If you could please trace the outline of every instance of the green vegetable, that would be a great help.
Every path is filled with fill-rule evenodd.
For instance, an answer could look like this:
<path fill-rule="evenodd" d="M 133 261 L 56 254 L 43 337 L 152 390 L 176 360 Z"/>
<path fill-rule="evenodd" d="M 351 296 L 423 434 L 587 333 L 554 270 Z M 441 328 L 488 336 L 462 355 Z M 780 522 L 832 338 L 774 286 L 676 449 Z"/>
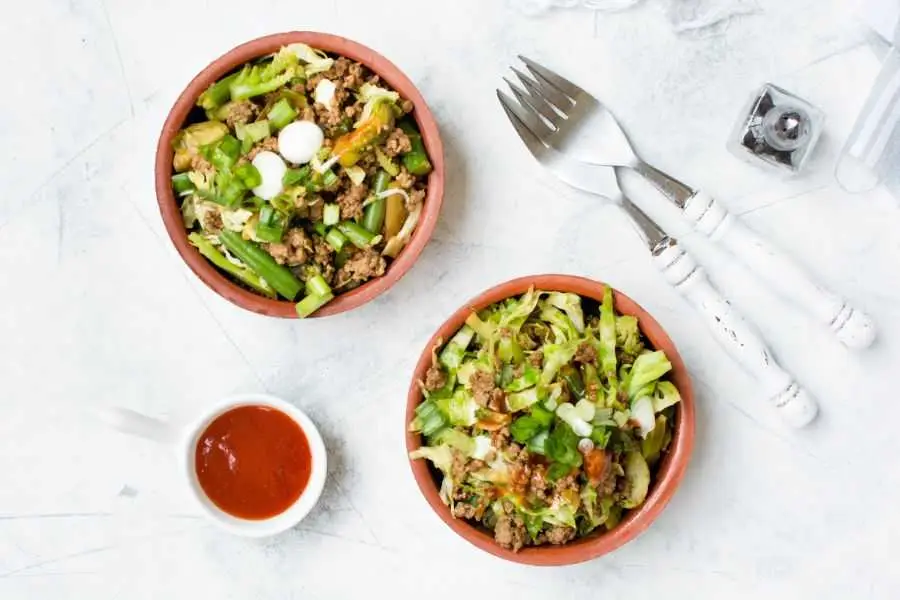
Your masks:
<path fill-rule="evenodd" d="M 323 211 L 323 222 L 325 226 L 332 226 L 337 224 L 340 219 L 340 208 L 338 204 L 330 203 L 325 203 Z"/>
<path fill-rule="evenodd" d="M 212 145 L 230 132 L 226 124 L 217 121 L 206 121 L 191 125 L 177 133 L 173 141 L 174 154 L 173 159 L 173 166 L 176 172 L 182 172 L 190 169 L 194 157 L 198 155 L 203 147 Z"/>
<path fill-rule="evenodd" d="M 264 119 L 256 122 L 244 124 L 237 124 L 235 127 L 235 135 L 242 142 L 241 151 L 245 155 L 251 149 L 254 144 L 266 138 L 271 134 L 269 122 Z"/>
<path fill-rule="evenodd" d="M 333 299 L 333 294 L 331 293 L 322 295 L 310 294 L 297 303 L 295 307 L 297 313 L 300 318 L 305 318 L 309 316 Z"/>
<path fill-rule="evenodd" d="M 521 376 L 509 382 L 507 385 L 503 386 L 505 391 L 510 392 L 518 392 L 534 386 L 537 384 L 540 379 L 540 371 L 528 363 L 524 368 L 523 372 Z"/>
<path fill-rule="evenodd" d="M 634 508 L 641 505 L 644 501 L 648 492 L 650 480 L 650 474 L 647 462 L 640 452 L 633 451 L 626 454 L 624 462 L 625 477 L 628 485 L 626 498 L 622 500 L 621 505 L 624 508 Z"/>
<path fill-rule="evenodd" d="M 410 140 L 411 144 L 411 150 L 402 156 L 402 161 L 408 172 L 417 176 L 424 176 L 431 172 L 433 168 L 428 158 L 421 135 L 415 126 L 409 119 L 404 119 L 399 124 L 400 128 L 406 133 Z"/>
<path fill-rule="evenodd" d="M 667 429 L 667 421 L 665 416 L 660 414 L 656 418 L 656 425 L 641 443 L 641 453 L 648 463 L 652 465 L 657 461 L 662 450 L 666 439 Z"/>
<path fill-rule="evenodd" d="M 617 346 L 623 354 L 633 359 L 637 357 L 643 349 L 637 318 L 630 315 L 618 315 L 616 319 L 615 327 L 616 331 L 616 340 Z"/>
<path fill-rule="evenodd" d="M 540 401 L 540 395 L 537 387 L 533 387 L 522 391 L 508 394 L 506 402 L 509 412 L 517 412 L 525 409 L 535 404 Z"/>
<path fill-rule="evenodd" d="M 525 444 L 529 440 L 540 432 L 542 428 L 541 424 L 533 417 L 529 415 L 518 417 L 518 418 L 511 423 L 510 428 L 510 432 L 512 436 L 518 443 Z"/>
<path fill-rule="evenodd" d="M 307 165 L 304 166 L 297 169 L 287 169 L 282 179 L 283 186 L 288 187 L 296 185 L 305 185 L 310 180 L 312 173 L 311 168 Z"/>
<path fill-rule="evenodd" d="M 524 354 L 515 337 L 501 335 L 498 341 L 497 348 L 497 356 L 505 363 L 520 364 L 524 359 Z"/>
<path fill-rule="evenodd" d="M 374 234 L 353 221 L 344 221 L 337 224 L 337 228 L 342 234 L 346 236 L 353 245 L 361 249 L 368 248 L 376 244 L 380 241 L 380 236 Z"/>
<path fill-rule="evenodd" d="M 307 290 L 311 294 L 319 296 L 324 296 L 330 294 L 332 291 L 330 287 L 325 280 L 320 274 L 316 274 L 308 279 L 306 283 Z"/>
<path fill-rule="evenodd" d="M 265 280 L 245 266 L 238 265 L 232 262 L 211 243 L 198 232 L 193 232 L 188 235 L 189 242 L 206 258 L 215 266 L 236 278 L 256 291 L 272 299 L 276 296 L 275 291 Z"/>
<path fill-rule="evenodd" d="M 348 240 L 339 230 L 333 228 L 328 230 L 325 236 L 325 241 L 336 251 L 340 251 Z"/>
<path fill-rule="evenodd" d="M 531 405 L 530 411 L 532 418 L 543 428 L 548 428 L 553 423 L 554 413 L 539 404 Z"/>
<path fill-rule="evenodd" d="M 581 400 L 585 398 L 585 386 L 583 381 L 577 370 L 570 365 L 565 365 L 560 369 L 559 374 L 561 378 L 565 381 L 570 392 L 576 400 Z"/>
<path fill-rule="evenodd" d="M 601 374 L 606 378 L 608 389 L 608 403 L 615 403 L 618 387 L 616 361 L 616 342 L 615 319 L 616 321 L 612 289 L 606 285 L 600 311 L 599 334 L 599 346 L 598 350 Z"/>
<path fill-rule="evenodd" d="M 446 445 L 433 447 L 427 446 L 423 446 L 412 452 L 408 455 L 412 459 L 425 458 L 432 462 L 432 464 L 446 475 L 450 475 L 453 458 L 451 448 Z"/>
<path fill-rule="evenodd" d="M 375 174 L 371 192 L 376 197 L 370 204 L 366 206 L 363 218 L 361 223 L 363 227 L 373 233 L 380 233 L 384 224 L 386 204 L 385 198 L 379 198 L 378 195 L 385 191 L 390 182 L 390 176 L 387 171 L 381 169 Z"/>
<path fill-rule="evenodd" d="M 547 385 L 551 383 L 557 375 L 560 368 L 570 362 L 574 356 L 578 345 L 578 340 L 564 344 L 548 344 L 544 346 L 544 360 L 541 378 L 541 383 Z"/>
<path fill-rule="evenodd" d="M 276 90 L 287 84 L 294 76 L 297 68 L 289 67 L 276 75 L 272 68 L 265 68 L 258 65 L 246 65 L 230 83 L 229 87 L 231 100 L 242 100 L 266 94 Z"/>
<path fill-rule="evenodd" d="M 175 193 L 179 196 L 185 195 L 195 190 L 195 186 L 191 180 L 188 173 L 179 173 L 172 176 L 172 186 Z"/>
<path fill-rule="evenodd" d="M 328 189 L 333 188 L 339 181 L 339 177 L 330 169 L 321 174 L 321 185 L 322 189 Z"/>
<path fill-rule="evenodd" d="M 259 216 L 255 232 L 258 239 L 265 242 L 276 243 L 282 240 L 285 230 L 287 220 L 270 205 L 267 204 L 260 209 Z"/>
<path fill-rule="evenodd" d="M 208 161 L 219 171 L 228 171 L 234 164 L 240 156 L 241 146 L 240 142 L 234 137 L 229 134 L 222 137 L 214 143 L 202 147 L 201 152 Z"/>
<path fill-rule="evenodd" d="M 448 421 L 435 402 L 429 399 L 418 405 L 415 410 L 416 416 L 410 425 L 410 431 L 419 432 L 426 436 L 432 435 L 447 425 Z"/>
<path fill-rule="evenodd" d="M 552 482 L 554 482 L 566 476 L 572 470 L 572 466 L 560 462 L 556 462 L 551 464 L 547 471 L 547 479 Z"/>
<path fill-rule="evenodd" d="M 654 412 L 660 412 L 680 402 L 680 395 L 676 387 L 670 381 L 657 381 L 655 389 L 652 398 Z"/>
<path fill-rule="evenodd" d="M 638 356 L 633 365 L 626 383 L 626 387 L 629 398 L 633 399 L 637 397 L 639 392 L 644 386 L 657 380 L 666 373 L 671 370 L 672 366 L 663 351 L 657 351 L 653 352 L 646 352 Z"/>
<path fill-rule="evenodd" d="M 476 412 L 479 408 L 472 395 L 462 388 L 460 388 L 454 393 L 449 402 L 448 407 L 448 411 L 449 421 L 451 425 L 468 427 L 474 425 L 476 421 Z"/>
<path fill-rule="evenodd" d="M 238 77 L 239 73 L 234 73 L 212 84 L 198 97 L 196 104 L 200 107 L 207 111 L 215 110 L 230 100 L 230 87 L 234 80 Z"/>
<path fill-rule="evenodd" d="M 605 449 L 609 443 L 611 435 L 611 429 L 595 426 L 591 432 L 590 439 L 595 443 L 595 447 L 602 449 Z"/>
<path fill-rule="evenodd" d="M 527 446 L 526 446 L 529 452 L 543 455 L 546 454 L 545 444 L 549 435 L 548 431 L 545 430 L 538 433 L 528 441 Z"/>
<path fill-rule="evenodd" d="M 248 190 L 246 185 L 238 178 L 233 175 L 228 171 L 222 171 L 216 174 L 215 183 L 215 193 L 208 198 L 221 205 L 228 207 L 236 207 L 241 203 Z"/>
<path fill-rule="evenodd" d="M 298 114 L 296 110 L 286 98 L 283 98 L 275 103 L 268 113 L 267 116 L 270 123 L 274 129 L 278 130 L 283 128 L 294 120 Z"/>
<path fill-rule="evenodd" d="M 575 433 L 566 423 L 561 422 L 557 422 L 545 443 L 545 448 L 547 457 L 557 462 L 574 467 L 581 466 L 583 458 L 577 447 L 580 438 Z"/>
<path fill-rule="evenodd" d="M 396 177 L 400 172 L 399 166 L 379 148 L 376 146 L 375 151 L 376 160 L 381 168 L 392 177 Z"/>
<path fill-rule="evenodd" d="M 474 336 L 474 332 L 469 326 L 463 326 L 449 341 L 442 350 L 439 355 L 439 360 L 442 365 L 449 370 L 454 371 L 462 364 L 462 360 L 466 350 Z"/>
<path fill-rule="evenodd" d="M 585 326 L 583 312 L 581 305 L 581 299 L 577 294 L 571 293 L 552 292 L 547 296 L 546 303 L 562 311 L 566 314 L 578 333 L 584 332 Z"/>
<path fill-rule="evenodd" d="M 301 290 L 302 284 L 290 270 L 280 265 L 264 250 L 252 241 L 244 240 L 239 233 L 228 231 L 222 231 L 219 235 L 219 239 L 226 248 L 253 271 L 262 278 L 283 297 L 293 300 Z"/>
<path fill-rule="evenodd" d="M 561 403 L 556 410 L 556 416 L 569 425 L 572 429 L 574 433 L 581 437 L 589 437 L 593 429 L 593 427 L 590 422 L 582 417 L 576 407 L 570 403 Z"/>
<path fill-rule="evenodd" d="M 247 188 L 254 188 L 258 186 L 262 183 L 261 175 L 256 167 L 252 164 L 248 162 L 235 167 L 234 172 L 235 176 L 237 176 Z"/>

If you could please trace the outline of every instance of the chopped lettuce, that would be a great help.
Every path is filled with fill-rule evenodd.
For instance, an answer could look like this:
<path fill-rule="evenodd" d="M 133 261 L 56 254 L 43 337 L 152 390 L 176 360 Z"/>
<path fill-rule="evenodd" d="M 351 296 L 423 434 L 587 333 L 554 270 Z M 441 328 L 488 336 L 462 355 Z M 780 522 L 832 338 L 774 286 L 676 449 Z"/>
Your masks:
<path fill-rule="evenodd" d="M 532 387 L 525 390 L 508 394 L 506 400 L 508 412 L 515 412 L 523 410 L 540 401 L 539 391 L 537 387 Z"/>
<path fill-rule="evenodd" d="M 657 381 L 655 390 L 652 396 L 653 408 L 656 413 L 660 412 L 667 408 L 680 402 L 681 398 L 677 388 L 670 381 Z"/>
<path fill-rule="evenodd" d="M 508 383 L 504 389 L 508 392 L 519 392 L 534 386 L 539 382 L 541 372 L 535 367 L 529 364 L 526 364 L 521 375 Z"/>
<path fill-rule="evenodd" d="M 449 421 L 451 425 L 456 426 L 470 427 L 476 423 L 476 412 L 479 407 L 470 393 L 463 388 L 459 388 L 454 393 L 449 402 L 448 411 Z"/>
<path fill-rule="evenodd" d="M 543 303 L 540 313 L 540 318 L 544 321 L 550 324 L 551 328 L 554 332 L 557 343 L 564 343 L 579 340 L 581 333 L 568 315 L 551 304 Z"/>
<path fill-rule="evenodd" d="M 335 62 L 323 52 L 302 43 L 294 43 L 286 46 L 285 50 L 293 53 L 301 61 L 305 63 L 304 72 L 308 76 L 329 70 Z"/>
<path fill-rule="evenodd" d="M 648 464 L 640 452 L 634 451 L 626 453 L 624 464 L 625 476 L 627 485 L 626 492 L 626 496 L 621 503 L 623 508 L 634 508 L 641 505 L 646 498 L 648 492 L 650 480 L 650 474 Z"/>
<path fill-rule="evenodd" d="M 598 350 L 601 374 L 606 378 L 608 387 L 608 402 L 614 404 L 619 386 L 616 375 L 617 370 L 616 347 L 615 314 L 612 290 L 609 286 L 606 286 L 600 310 Z"/>
<path fill-rule="evenodd" d="M 628 376 L 628 380 L 626 388 L 629 398 L 633 399 L 637 397 L 639 391 L 645 386 L 657 380 L 671 370 L 672 366 L 663 351 L 648 352 L 643 353 L 637 357 Z"/>
<path fill-rule="evenodd" d="M 655 428 L 655 418 L 652 399 L 646 395 L 638 398 L 632 403 L 630 411 L 632 419 L 638 423 L 640 432 L 642 438 L 646 438 L 649 433 Z"/>
<path fill-rule="evenodd" d="M 411 452 L 408 456 L 412 459 L 418 459 L 423 458 L 429 460 L 433 465 L 447 476 L 451 474 L 452 460 L 453 460 L 452 451 L 449 445 L 440 445 L 438 446 L 423 446 Z"/>
<path fill-rule="evenodd" d="M 572 293 L 550 292 L 547 297 L 546 302 L 550 305 L 565 312 L 579 334 L 585 331 L 585 325 L 583 311 L 581 305 L 581 298 L 576 294 Z"/>
<path fill-rule="evenodd" d="M 549 344 L 544 346 L 544 360 L 541 378 L 541 383 L 545 385 L 552 383 L 557 374 L 562 367 L 570 362 L 574 356 L 578 346 L 577 340 L 566 344 Z"/>
<path fill-rule="evenodd" d="M 619 349 L 626 355 L 633 359 L 637 357 L 643 349 L 637 318 L 630 315 L 621 315 L 616 317 L 615 323 L 616 339 L 616 343 Z"/>
<path fill-rule="evenodd" d="M 475 332 L 469 326 L 463 326 L 450 340 L 439 355 L 439 359 L 442 365 L 448 369 L 455 371 L 461 364 L 466 350 L 471 342 Z"/>

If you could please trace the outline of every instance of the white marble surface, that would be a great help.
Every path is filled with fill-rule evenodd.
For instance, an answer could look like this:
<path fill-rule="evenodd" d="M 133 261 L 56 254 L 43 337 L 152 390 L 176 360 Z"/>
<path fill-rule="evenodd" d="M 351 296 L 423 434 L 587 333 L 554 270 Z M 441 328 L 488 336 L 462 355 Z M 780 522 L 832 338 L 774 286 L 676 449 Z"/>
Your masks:
<path fill-rule="evenodd" d="M 735 20 L 721 36 L 688 40 L 671 33 L 663 3 L 647 0 L 628 12 L 598 17 L 576 9 L 528 19 L 497 1 L 422 2 L 110 0 L 29 0 L 0 22 L 0 46 L 9 80 L 0 99 L 0 274 L 2 348 L 0 416 L 0 599 L 213 598 L 227 599 L 354 598 L 389 591 L 401 598 L 517 597 L 716 598 L 897 598 L 900 578 L 894 566 L 899 527 L 900 477 L 895 466 L 896 366 L 900 361 L 898 203 L 881 191 L 851 197 L 835 187 L 831 167 L 876 71 L 878 58 L 840 0 L 759 0 L 760 13 Z M 608 557 L 575 567 L 547 570 L 502 563 L 459 540 L 431 512 L 415 488 L 404 457 L 402 413 L 410 371 L 425 340 L 446 315 L 474 293 L 512 276 L 556 270 L 607 280 L 641 302 L 667 327 L 688 362 L 698 393 L 698 434 L 693 462 L 673 503 L 646 534 Z M 323 29 L 358 39 L 388 55 L 417 82 L 440 121 L 447 154 L 448 184 L 441 224 L 416 267 L 387 295 L 349 315 L 307 322 L 275 321 L 242 312 L 208 291 L 186 270 L 163 233 L 152 187 L 152 155 L 162 119 L 182 86 L 208 61 L 241 41 L 276 30 Z M 688 305 L 662 282 L 621 213 L 564 187 L 536 169 L 504 120 L 492 92 L 517 52 L 537 57 L 602 96 L 623 122 L 647 159 L 716 195 L 838 292 L 845 294 L 877 319 L 881 337 L 871 350 L 853 354 L 697 239 L 686 237 L 720 287 L 764 333 L 779 357 L 821 400 L 822 416 L 809 430 L 789 431 L 767 410 L 753 383 L 721 352 Z M 174 420 L 222 394 L 261 389 L 295 401 L 319 423 L 331 456 L 330 476 L 321 504 L 298 529 L 263 543 L 228 537 L 192 514 L 169 455 L 159 447 L 106 430 L 91 419 L 91 409 L 118 404 Z M 747 95 L 767 79 L 809 98 L 828 113 L 827 135 L 807 176 L 781 181 L 726 154 L 725 135 Z M 634 187 L 636 197 L 678 235 L 685 228 L 656 197 Z"/>

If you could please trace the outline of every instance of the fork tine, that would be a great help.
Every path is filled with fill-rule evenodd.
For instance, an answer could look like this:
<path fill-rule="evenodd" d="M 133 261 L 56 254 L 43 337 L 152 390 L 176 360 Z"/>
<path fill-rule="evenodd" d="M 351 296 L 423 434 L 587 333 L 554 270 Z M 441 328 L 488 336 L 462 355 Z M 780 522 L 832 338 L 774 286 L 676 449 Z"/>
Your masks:
<path fill-rule="evenodd" d="M 499 100 L 508 111 L 512 111 L 525 126 L 537 137 L 542 140 L 555 132 L 552 128 L 539 117 L 528 104 L 519 104 L 504 94 L 499 90 L 497 90 Z"/>
<path fill-rule="evenodd" d="M 552 106 L 541 97 L 536 97 L 528 93 L 513 82 L 505 77 L 503 78 L 520 104 L 527 105 L 537 112 L 550 123 L 555 126 L 560 122 L 561 118 L 560 114 L 553 110 Z"/>
<path fill-rule="evenodd" d="M 580 94 L 586 94 L 586 92 L 571 82 L 539 64 L 519 54 L 519 59 L 523 61 L 531 72 L 537 77 L 545 82 L 549 85 L 554 87 L 574 100 Z"/>
<path fill-rule="evenodd" d="M 498 89 L 497 94 L 499 100 L 510 121 L 520 138 L 534 157 L 536 159 L 540 161 L 540 157 L 547 149 L 545 145 L 538 136 L 536 136 L 520 118 L 514 109 L 515 102 Z"/>
<path fill-rule="evenodd" d="M 565 95 L 552 86 L 546 84 L 542 85 L 524 73 L 514 67 L 510 67 L 528 91 L 529 95 L 549 105 L 550 109 L 559 115 L 565 117 L 568 110 L 574 106 L 574 102 Z M 559 119 L 555 120 L 547 118 L 552 122 L 557 123 Z"/>

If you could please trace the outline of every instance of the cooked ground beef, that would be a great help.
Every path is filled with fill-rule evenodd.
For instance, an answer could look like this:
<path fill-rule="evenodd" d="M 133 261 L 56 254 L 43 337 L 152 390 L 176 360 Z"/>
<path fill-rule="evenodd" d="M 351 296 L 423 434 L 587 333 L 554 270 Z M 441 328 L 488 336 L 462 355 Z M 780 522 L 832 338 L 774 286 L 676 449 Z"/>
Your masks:
<path fill-rule="evenodd" d="M 541 368 L 543 363 L 543 350 L 537 350 L 531 354 L 528 358 L 529 363 L 533 366 L 537 368 Z"/>
<path fill-rule="evenodd" d="M 424 385 L 426 390 L 431 391 L 437 390 L 442 388 L 446 385 L 447 379 L 447 375 L 438 364 L 433 364 L 426 372 Z"/>
<path fill-rule="evenodd" d="M 574 528 L 562 526 L 555 526 L 546 531 L 546 539 L 550 544 L 559 545 L 566 543 L 575 537 L 576 531 Z"/>
<path fill-rule="evenodd" d="M 389 157 L 394 157 L 402 153 L 410 152 L 412 148 L 410 139 L 404 131 L 397 126 L 388 136 L 384 145 L 385 152 Z"/>
<path fill-rule="evenodd" d="M 401 109 L 406 115 L 414 110 L 414 105 L 412 101 L 405 99 L 400 102 Z"/>
<path fill-rule="evenodd" d="M 223 227 L 223 223 L 221 215 L 218 211 L 214 211 L 210 210 L 203 213 L 201 219 L 204 229 L 212 233 L 217 233 L 221 231 Z"/>
<path fill-rule="evenodd" d="M 469 379 L 469 385 L 472 391 L 474 399 L 480 406 L 487 407 L 492 399 L 493 390 L 497 389 L 494 380 L 494 374 L 480 370 L 476 370 Z"/>
<path fill-rule="evenodd" d="M 586 342 L 579 345 L 574 356 L 574 361 L 583 364 L 590 364 L 596 366 L 597 364 L 597 353 L 594 346 Z"/>
<path fill-rule="evenodd" d="M 402 188 L 408 190 L 415 184 L 416 178 L 407 171 L 405 167 L 401 167 L 400 172 L 395 179 L 396 183 Z"/>
<path fill-rule="evenodd" d="M 409 199 L 407 200 L 405 205 L 408 212 L 412 212 L 415 208 L 423 203 L 426 195 L 426 190 L 414 190 L 409 193 Z"/>
<path fill-rule="evenodd" d="M 316 112 L 312 106 L 307 105 L 301 110 L 300 115 L 300 120 L 313 122 L 316 123 Z"/>
<path fill-rule="evenodd" d="M 532 495 L 545 503 L 548 499 L 548 493 L 549 483 L 546 478 L 546 469 L 543 465 L 537 464 L 532 467 L 528 491 Z"/>
<path fill-rule="evenodd" d="M 453 516 L 458 518 L 475 519 L 477 515 L 477 511 L 476 507 L 465 502 L 457 502 L 454 506 L 452 512 Z"/>
<path fill-rule="evenodd" d="M 277 152 L 278 148 L 278 144 L 277 137 L 271 136 L 264 139 L 251 148 L 247 155 L 248 160 L 252 161 L 260 152 L 265 151 Z"/>
<path fill-rule="evenodd" d="M 357 250 L 337 272 L 335 278 L 335 286 L 342 287 L 350 283 L 361 283 L 369 279 L 383 275 L 386 269 L 386 261 L 378 252 L 370 248 L 362 250 Z"/>
<path fill-rule="evenodd" d="M 341 212 L 341 218 L 347 220 L 355 219 L 362 216 L 363 212 L 363 203 L 368 194 L 368 187 L 364 184 L 354 185 L 345 193 L 341 194 L 337 197 L 337 202 L 340 206 Z"/>
<path fill-rule="evenodd" d="M 503 448 L 507 443 L 510 437 L 510 432 L 508 426 L 504 426 L 492 432 L 491 436 L 492 442 L 492 446 L 495 448 Z"/>
<path fill-rule="evenodd" d="M 312 243 L 306 232 L 301 228 L 292 228 L 285 235 L 281 243 L 272 243 L 267 245 L 266 249 L 279 264 L 286 264 L 292 266 L 300 265 L 306 263 L 310 254 L 313 249 Z"/>
<path fill-rule="evenodd" d="M 467 464 L 468 460 L 462 452 L 454 449 L 452 453 L 451 475 L 455 481 L 462 481 L 467 473 Z"/>
<path fill-rule="evenodd" d="M 198 154 L 191 158 L 191 169 L 205 176 L 213 175 L 215 172 L 215 167 L 203 157 Z"/>
<path fill-rule="evenodd" d="M 237 124 L 245 124 L 252 120 L 257 113 L 258 109 L 254 103 L 248 100 L 240 100 L 242 101 L 231 102 L 225 105 L 227 110 L 225 121 L 228 126 L 233 129 Z"/>
<path fill-rule="evenodd" d="M 508 515 L 504 514 L 499 516 L 494 531 L 495 539 L 501 547 L 517 551 L 523 547 L 527 539 L 527 531 L 521 518 L 517 515 Z"/>

